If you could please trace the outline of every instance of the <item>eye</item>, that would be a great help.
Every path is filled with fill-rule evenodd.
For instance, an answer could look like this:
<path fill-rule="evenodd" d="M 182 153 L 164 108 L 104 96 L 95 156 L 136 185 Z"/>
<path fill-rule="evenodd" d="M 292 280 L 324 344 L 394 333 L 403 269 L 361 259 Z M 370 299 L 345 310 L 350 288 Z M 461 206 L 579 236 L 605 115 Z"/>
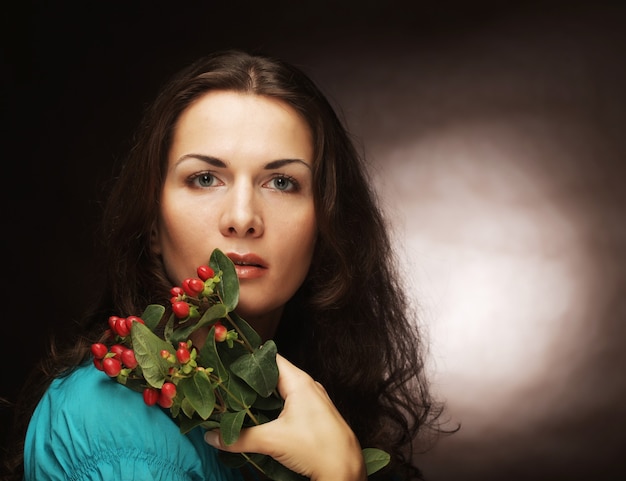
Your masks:
<path fill-rule="evenodd" d="M 299 188 L 299 183 L 292 177 L 280 174 L 272 178 L 268 183 L 268 187 L 273 188 L 279 191 L 286 192 L 297 191 Z"/>
<path fill-rule="evenodd" d="M 200 172 L 189 176 L 187 182 L 191 185 L 203 188 L 206 187 L 210 187 L 215 185 L 218 179 L 214 175 L 209 172 Z"/>

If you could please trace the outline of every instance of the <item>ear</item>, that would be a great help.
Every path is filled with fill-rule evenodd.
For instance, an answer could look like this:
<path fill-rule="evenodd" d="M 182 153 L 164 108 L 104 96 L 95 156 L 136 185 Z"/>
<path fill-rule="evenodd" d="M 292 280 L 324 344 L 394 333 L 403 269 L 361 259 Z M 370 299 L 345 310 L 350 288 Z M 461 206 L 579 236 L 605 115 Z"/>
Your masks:
<path fill-rule="evenodd" d="M 152 227 L 150 235 L 150 249 L 153 254 L 157 255 L 161 255 L 161 244 L 160 246 L 158 227 L 157 223 L 155 222 Z"/>

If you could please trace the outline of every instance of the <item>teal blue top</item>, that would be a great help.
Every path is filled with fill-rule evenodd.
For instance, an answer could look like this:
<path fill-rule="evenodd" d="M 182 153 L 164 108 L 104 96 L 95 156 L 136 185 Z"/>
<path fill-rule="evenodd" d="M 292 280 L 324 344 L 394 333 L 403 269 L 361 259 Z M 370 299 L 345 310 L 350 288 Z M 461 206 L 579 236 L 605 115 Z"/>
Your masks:
<path fill-rule="evenodd" d="M 24 459 L 25 481 L 73 481 L 78 480 L 115 481 L 243 481 L 239 471 L 226 467 L 217 459 L 217 451 L 203 440 L 203 429 L 197 428 L 184 435 L 168 413 L 157 406 L 146 405 L 141 394 L 123 386 L 89 363 L 78 368 L 67 376 L 54 380 L 39 403 L 30 422 L 25 441 Z"/>

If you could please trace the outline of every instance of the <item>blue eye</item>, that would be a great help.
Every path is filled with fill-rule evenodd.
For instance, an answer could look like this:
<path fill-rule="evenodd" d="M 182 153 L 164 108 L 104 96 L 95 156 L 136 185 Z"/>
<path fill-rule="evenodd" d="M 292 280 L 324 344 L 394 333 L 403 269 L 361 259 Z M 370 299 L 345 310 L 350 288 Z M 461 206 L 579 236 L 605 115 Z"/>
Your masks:
<path fill-rule="evenodd" d="M 209 173 L 205 172 L 204 173 L 200 173 L 193 176 L 192 181 L 194 183 L 201 187 L 209 187 L 214 184 L 216 179 L 214 175 Z"/>
<path fill-rule="evenodd" d="M 270 181 L 272 187 L 280 191 L 286 192 L 296 190 L 298 189 L 298 183 L 293 178 L 283 175 L 279 175 L 275 177 Z"/>
<path fill-rule="evenodd" d="M 274 186 L 279 190 L 286 190 L 289 188 L 290 182 L 289 180 L 283 177 L 278 177 L 274 179 L 273 180 Z"/>

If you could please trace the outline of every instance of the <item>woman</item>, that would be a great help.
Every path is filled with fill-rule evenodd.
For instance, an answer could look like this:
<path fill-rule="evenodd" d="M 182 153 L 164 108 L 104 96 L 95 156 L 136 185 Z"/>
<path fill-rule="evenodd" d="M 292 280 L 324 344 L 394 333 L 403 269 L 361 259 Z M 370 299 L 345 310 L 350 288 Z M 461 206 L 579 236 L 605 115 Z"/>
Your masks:
<path fill-rule="evenodd" d="M 26 437 L 24 455 L 25 479 L 239 479 L 259 473 L 229 470 L 217 461 L 215 448 L 236 452 L 257 452 L 270 455 L 290 469 L 314 480 L 364 480 L 366 476 L 360 447 L 377 447 L 391 454 L 391 464 L 376 476 L 397 479 L 420 479 L 420 472 L 411 460 L 417 438 L 436 428 L 441 408 L 432 402 L 424 375 L 421 340 L 396 271 L 390 240 L 363 164 L 331 106 L 310 79 L 293 66 L 272 58 L 229 50 L 198 60 L 166 85 L 144 117 L 134 145 L 109 196 L 102 229 L 105 287 L 101 302 L 86 324 L 86 335 L 74 342 L 68 351 L 58 352 L 44 364 L 46 391 L 35 410 Z M 240 283 L 240 300 L 236 311 L 266 339 L 274 339 L 278 347 L 279 387 L 286 408 L 277 420 L 244 430 L 236 443 L 225 447 L 218 432 L 179 434 L 176 424 L 158 409 L 147 412 L 139 395 L 101 376 L 91 365 L 89 345 L 102 337 L 109 315 L 137 315 L 150 303 L 166 303 L 171 289 L 207 260 L 214 247 L 226 252 L 235 264 Z"/>

